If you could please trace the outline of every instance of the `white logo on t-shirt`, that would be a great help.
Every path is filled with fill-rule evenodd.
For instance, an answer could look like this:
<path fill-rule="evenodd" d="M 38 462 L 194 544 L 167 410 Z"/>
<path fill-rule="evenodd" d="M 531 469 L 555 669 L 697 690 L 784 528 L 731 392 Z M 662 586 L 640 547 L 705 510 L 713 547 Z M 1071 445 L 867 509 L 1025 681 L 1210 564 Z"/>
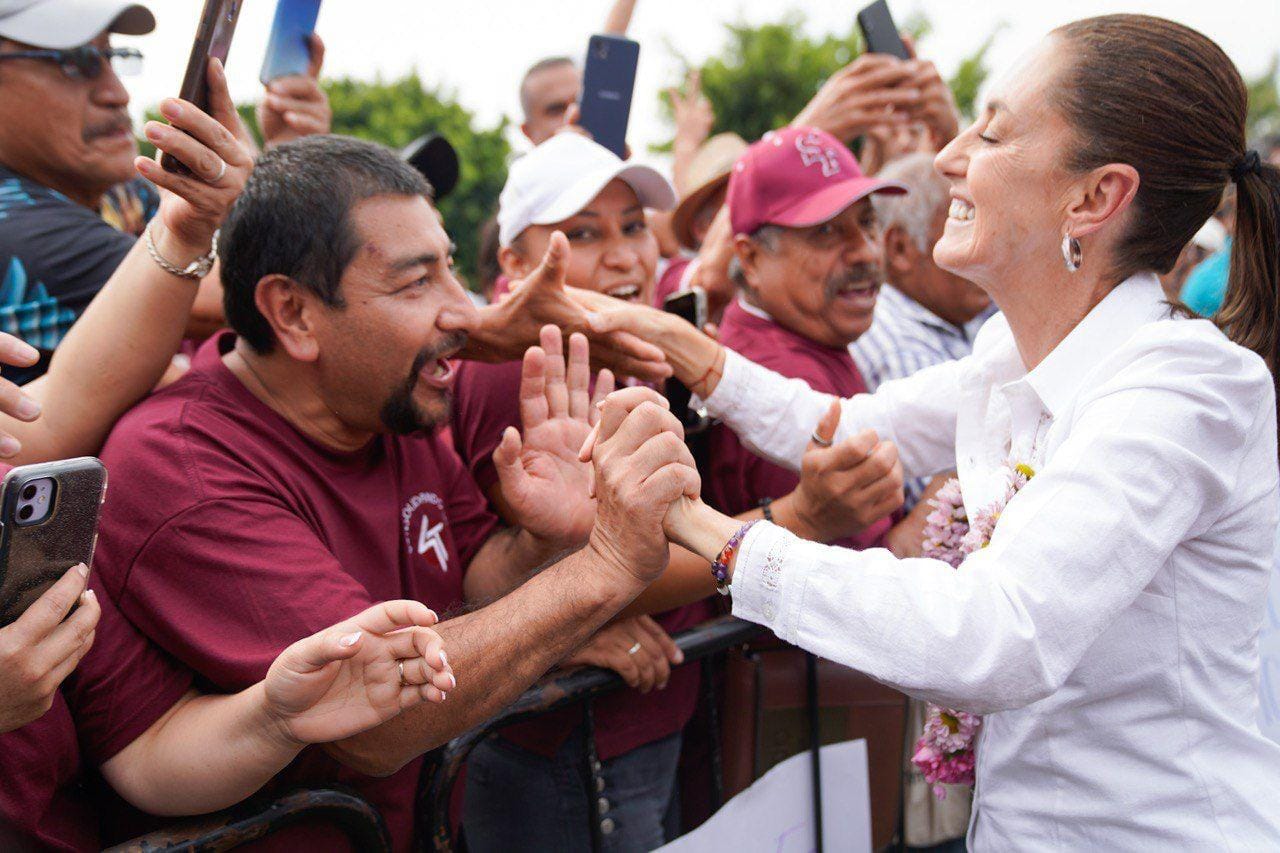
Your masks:
<path fill-rule="evenodd" d="M 442 572 L 447 572 L 449 567 L 449 551 L 444 539 L 444 530 L 447 519 L 443 502 L 435 492 L 425 491 L 412 496 L 402 508 L 401 515 L 403 539 L 407 554 L 434 557 Z"/>

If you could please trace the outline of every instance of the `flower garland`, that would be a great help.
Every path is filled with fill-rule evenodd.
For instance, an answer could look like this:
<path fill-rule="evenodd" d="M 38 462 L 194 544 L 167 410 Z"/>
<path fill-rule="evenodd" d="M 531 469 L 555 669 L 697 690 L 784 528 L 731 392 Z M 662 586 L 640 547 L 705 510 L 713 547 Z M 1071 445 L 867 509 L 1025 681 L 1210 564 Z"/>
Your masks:
<path fill-rule="evenodd" d="M 926 517 L 922 552 L 925 557 L 940 560 L 957 569 L 970 554 L 987 546 L 1001 514 L 1008 503 L 1036 474 L 1028 464 L 1010 465 L 1006 491 L 1002 498 L 976 513 L 972 521 L 967 517 L 959 481 L 951 478 L 930 501 L 933 511 Z M 954 709 L 945 709 L 930 703 L 927 707 L 923 734 L 916 742 L 912 763 L 920 770 L 938 799 L 944 799 L 946 794 L 943 784 L 975 784 L 975 741 L 982 722 L 981 716 Z"/>

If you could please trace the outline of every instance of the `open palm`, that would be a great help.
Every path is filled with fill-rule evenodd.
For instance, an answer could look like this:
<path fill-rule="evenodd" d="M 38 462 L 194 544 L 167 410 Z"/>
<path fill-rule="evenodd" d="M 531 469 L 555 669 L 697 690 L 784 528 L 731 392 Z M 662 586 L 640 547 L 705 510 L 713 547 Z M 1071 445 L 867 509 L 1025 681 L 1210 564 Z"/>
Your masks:
<path fill-rule="evenodd" d="M 301 743 L 321 743 L 344 739 L 388 721 L 402 711 L 426 701 L 440 702 L 455 683 L 442 651 L 441 637 L 429 628 L 437 622 L 436 614 L 417 601 L 393 601 L 373 606 L 353 618 L 289 646 L 275 661 L 265 679 L 268 706 L 293 739 Z"/>
<path fill-rule="evenodd" d="M 589 387 L 588 345 L 585 337 L 577 333 L 570 337 L 567 369 L 563 353 L 562 335 L 556 326 L 542 328 L 539 347 L 529 348 L 524 358 L 520 391 L 522 434 L 509 427 L 493 456 L 504 498 L 525 529 L 537 537 L 568 546 L 584 542 L 595 520 L 595 502 L 591 495 L 591 466 L 578 460 L 580 450 L 591 429 L 596 411 Z M 603 399 L 613 388 L 613 379 L 608 370 L 602 370 L 595 386 L 595 400 Z"/>

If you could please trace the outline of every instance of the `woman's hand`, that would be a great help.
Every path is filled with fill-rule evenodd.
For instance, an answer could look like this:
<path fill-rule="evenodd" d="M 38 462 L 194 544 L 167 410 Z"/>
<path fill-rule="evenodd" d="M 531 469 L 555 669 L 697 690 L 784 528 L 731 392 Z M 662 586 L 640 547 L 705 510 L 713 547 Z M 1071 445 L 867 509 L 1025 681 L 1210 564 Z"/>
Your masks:
<path fill-rule="evenodd" d="M 417 601 L 390 601 L 371 607 L 347 621 L 291 645 L 273 662 L 264 682 L 268 713 L 290 741 L 300 744 L 329 742 L 349 737 L 374 727 L 423 702 L 441 702 L 456 683 L 438 635 L 429 628 L 437 622 L 436 614 Z"/>
<path fill-rule="evenodd" d="M 602 370 L 596 382 L 594 400 L 589 389 L 589 352 L 586 337 L 576 333 L 570 337 L 568 366 L 566 370 L 561 331 L 553 325 L 541 329 L 541 347 L 531 347 L 524 356 L 520 392 L 521 433 L 509 426 L 493 457 L 504 499 L 527 532 L 560 548 L 577 546 L 587 539 L 595 518 L 595 502 L 591 495 L 591 466 L 578 458 L 581 446 L 598 418 L 598 404 L 613 390 L 613 376 L 608 370 Z"/>
<path fill-rule="evenodd" d="M 92 645 L 101 610 L 93 591 L 86 589 L 88 571 L 83 564 L 69 570 L 39 598 L 16 620 L 0 630 L 0 733 L 14 730 L 38 719 L 47 712 L 61 683 L 75 668 Z M 68 619 L 67 614 L 78 601 L 81 606 Z"/>
<path fill-rule="evenodd" d="M 616 671 L 631 688 L 647 693 L 654 689 L 663 690 L 667 685 L 672 667 L 683 663 L 684 656 L 666 631 L 649 616 L 638 616 L 617 621 L 601 629 L 582 647 L 563 661 L 562 666 L 594 666 Z"/>
<path fill-rule="evenodd" d="M 172 263 L 181 266 L 207 253 L 211 247 L 213 236 L 242 190 L 253 167 L 253 153 L 236 135 L 239 119 L 227 87 L 225 71 L 218 60 L 210 59 L 208 73 L 210 113 L 206 114 L 190 102 L 172 98 L 161 101 L 160 112 L 171 124 L 151 121 L 144 126 L 144 134 L 158 149 L 156 161 L 141 157 L 135 159 L 135 166 L 140 174 L 160 188 L 162 197 L 160 208 L 152 224 L 153 236 L 162 255 Z M 191 176 L 167 172 L 159 163 L 159 154 L 170 154 L 191 169 Z"/>
<path fill-rule="evenodd" d="M 309 66 L 305 74 L 287 76 L 271 81 L 266 87 L 267 93 L 256 109 L 259 126 L 267 149 L 302 137 L 330 133 L 332 119 L 332 112 L 327 96 L 318 82 L 325 56 L 325 47 L 319 36 L 313 32 L 307 41 L 310 58 Z"/>
<path fill-rule="evenodd" d="M 591 329 L 598 335 L 613 335 L 625 333 L 659 347 L 676 378 L 704 399 L 713 391 L 722 373 L 724 358 L 720 345 L 712 338 L 680 317 L 642 304 L 629 303 L 591 291 L 569 288 L 570 297 L 587 311 Z"/>

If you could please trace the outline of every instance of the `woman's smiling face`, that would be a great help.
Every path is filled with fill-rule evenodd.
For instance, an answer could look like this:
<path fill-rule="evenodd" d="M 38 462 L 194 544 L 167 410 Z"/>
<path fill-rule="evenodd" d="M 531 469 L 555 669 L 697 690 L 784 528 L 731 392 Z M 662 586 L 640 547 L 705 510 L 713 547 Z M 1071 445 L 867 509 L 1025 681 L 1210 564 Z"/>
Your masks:
<path fill-rule="evenodd" d="M 1000 303 L 1000 290 L 1028 282 L 1027 274 L 1060 262 L 1060 249 L 1073 177 L 1063 165 L 1065 147 L 1071 144 L 1072 130 L 1052 106 L 1050 94 L 1068 59 L 1059 40 L 1049 36 L 993 86 L 981 116 L 936 156 L 935 167 L 950 182 L 952 201 L 942 236 L 934 248 L 934 260 L 940 267 L 981 286 Z"/>

